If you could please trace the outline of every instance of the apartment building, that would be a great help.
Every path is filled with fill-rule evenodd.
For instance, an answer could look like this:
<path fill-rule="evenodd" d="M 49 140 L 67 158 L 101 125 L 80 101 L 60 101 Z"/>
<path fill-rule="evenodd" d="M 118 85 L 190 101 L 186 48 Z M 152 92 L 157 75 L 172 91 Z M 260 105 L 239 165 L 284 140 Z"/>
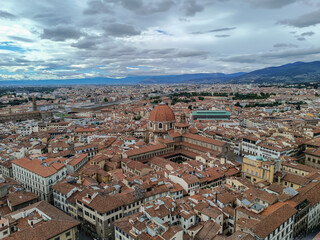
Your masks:
<path fill-rule="evenodd" d="M 305 150 L 305 164 L 308 166 L 315 168 L 320 169 L 320 148 L 309 148 Z"/>
<path fill-rule="evenodd" d="M 92 237 L 112 238 L 113 234 L 113 222 L 123 217 L 137 213 L 142 205 L 150 203 L 164 196 L 169 196 L 175 199 L 181 199 L 183 196 L 183 189 L 178 185 L 171 182 L 164 182 L 150 176 L 146 179 L 137 179 L 133 182 L 130 178 L 126 178 L 121 184 L 112 185 L 108 185 L 103 188 L 97 185 L 85 186 L 80 184 L 81 180 L 70 177 L 68 177 L 54 185 L 53 188 L 54 205 L 58 208 L 64 211 L 76 219 L 81 221 L 86 231 L 90 233 Z M 122 194 L 121 189 L 127 189 Z"/>
<path fill-rule="evenodd" d="M 75 240 L 79 239 L 78 228 L 80 222 L 72 218 L 45 201 L 41 201 L 31 205 L 14 212 L 8 214 L 3 216 L 0 220 L 1 227 L 0 232 L 0 239 L 5 238 L 14 240 L 29 239 L 53 239 L 55 240 L 60 239 L 71 240 Z"/>
<path fill-rule="evenodd" d="M 68 204 L 67 199 L 74 193 L 78 191 L 80 186 L 74 184 L 68 183 L 68 181 L 72 183 L 73 179 L 69 177 L 69 179 L 67 176 L 67 178 L 57 183 L 51 187 L 53 191 L 53 202 L 54 206 L 58 208 L 67 213 L 69 212 L 68 209 Z"/>
<path fill-rule="evenodd" d="M 294 224 L 296 209 L 287 204 L 285 204 L 273 212 L 264 219 L 259 222 L 258 224 L 254 225 L 251 231 L 255 238 L 260 240 L 264 239 L 275 240 L 286 240 L 293 239 L 293 234 Z"/>
<path fill-rule="evenodd" d="M 286 155 L 290 156 L 294 154 L 294 150 L 293 146 L 289 146 L 283 145 L 279 143 L 273 143 L 265 141 L 263 141 L 257 137 L 255 136 L 250 135 L 242 138 L 241 147 L 241 151 L 242 155 L 253 155 L 260 156 L 264 158 L 278 158 L 281 156 Z"/>
<path fill-rule="evenodd" d="M 34 158 L 35 159 L 27 158 L 23 158 L 12 161 L 13 175 L 14 179 L 23 185 L 26 190 L 29 190 L 36 194 L 40 196 L 41 199 L 49 202 L 53 202 L 52 191 L 51 187 L 65 177 L 67 173 L 67 169 L 64 164 L 55 159 L 48 159 L 44 157 Z"/>
<path fill-rule="evenodd" d="M 193 239 L 204 239 L 205 236 L 210 238 L 222 233 L 223 217 L 222 212 L 215 208 L 207 206 L 198 209 L 195 204 L 190 202 L 180 203 L 169 197 L 163 197 L 151 204 L 147 204 L 142 207 L 140 212 L 125 218 L 119 220 L 114 223 L 115 229 L 115 240 L 144 239 L 156 239 L 159 237 L 164 240 L 183 239 L 183 235 L 187 236 Z M 210 233 L 207 232 L 210 228 Z"/>
<path fill-rule="evenodd" d="M 252 182 L 267 181 L 272 184 L 274 180 L 274 174 L 279 171 L 281 170 L 281 161 L 277 159 L 266 159 L 260 156 L 257 156 L 247 155 L 243 158 L 242 169 L 242 173 L 243 177 L 248 179 Z"/>
<path fill-rule="evenodd" d="M 171 181 L 178 184 L 189 194 L 190 194 L 199 190 L 200 186 L 200 182 L 198 178 L 196 176 L 189 174 L 177 175 L 179 174 L 171 174 L 168 176 Z"/>

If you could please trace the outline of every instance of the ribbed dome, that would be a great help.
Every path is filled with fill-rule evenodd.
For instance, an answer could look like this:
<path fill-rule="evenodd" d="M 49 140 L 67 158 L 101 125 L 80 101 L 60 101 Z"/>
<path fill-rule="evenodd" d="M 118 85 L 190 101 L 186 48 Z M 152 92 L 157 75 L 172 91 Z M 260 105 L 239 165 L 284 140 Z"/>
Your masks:
<path fill-rule="evenodd" d="M 151 112 L 149 118 L 150 121 L 155 122 L 168 122 L 173 121 L 175 120 L 175 116 L 171 108 L 167 105 L 162 103 L 162 104 L 157 105 Z"/>

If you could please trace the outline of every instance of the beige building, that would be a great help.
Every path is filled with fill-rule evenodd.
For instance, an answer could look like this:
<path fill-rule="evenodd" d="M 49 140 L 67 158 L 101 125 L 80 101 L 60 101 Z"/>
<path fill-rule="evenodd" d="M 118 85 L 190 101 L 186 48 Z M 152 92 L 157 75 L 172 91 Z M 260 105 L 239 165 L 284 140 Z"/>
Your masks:
<path fill-rule="evenodd" d="M 242 174 L 244 178 L 248 179 L 252 182 L 269 181 L 267 182 L 272 183 L 274 179 L 274 174 L 279 171 L 281 170 L 281 161 L 279 160 L 270 159 L 270 160 L 263 158 L 259 156 L 254 156 L 248 155 L 243 158 L 242 169 Z"/>
<path fill-rule="evenodd" d="M 309 148 L 305 150 L 305 164 L 308 166 L 315 168 L 320 169 L 320 148 Z"/>

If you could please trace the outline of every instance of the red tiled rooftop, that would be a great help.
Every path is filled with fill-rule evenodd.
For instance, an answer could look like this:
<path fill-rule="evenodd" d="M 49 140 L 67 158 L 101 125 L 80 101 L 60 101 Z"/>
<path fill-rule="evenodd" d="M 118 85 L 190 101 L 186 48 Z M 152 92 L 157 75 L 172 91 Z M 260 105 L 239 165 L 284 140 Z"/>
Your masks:
<path fill-rule="evenodd" d="M 168 122 L 175 121 L 175 116 L 172 110 L 168 105 L 164 104 L 158 104 L 150 113 L 149 120 L 153 122 Z"/>
<path fill-rule="evenodd" d="M 61 163 L 57 162 L 53 163 L 48 166 L 42 165 L 43 162 L 41 160 L 37 159 L 30 160 L 29 158 L 23 158 L 12 161 L 14 162 L 12 163 L 15 164 L 30 171 L 39 175 L 43 177 L 47 177 L 52 175 L 56 173 L 58 171 L 62 169 L 65 165 Z"/>

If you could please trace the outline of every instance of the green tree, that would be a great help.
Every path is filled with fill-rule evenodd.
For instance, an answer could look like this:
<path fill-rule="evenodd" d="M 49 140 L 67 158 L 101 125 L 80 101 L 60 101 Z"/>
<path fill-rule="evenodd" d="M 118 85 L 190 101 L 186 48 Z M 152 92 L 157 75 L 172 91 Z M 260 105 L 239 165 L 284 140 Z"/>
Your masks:
<path fill-rule="evenodd" d="M 242 107 L 238 101 L 235 105 L 235 106 L 240 107 Z"/>

